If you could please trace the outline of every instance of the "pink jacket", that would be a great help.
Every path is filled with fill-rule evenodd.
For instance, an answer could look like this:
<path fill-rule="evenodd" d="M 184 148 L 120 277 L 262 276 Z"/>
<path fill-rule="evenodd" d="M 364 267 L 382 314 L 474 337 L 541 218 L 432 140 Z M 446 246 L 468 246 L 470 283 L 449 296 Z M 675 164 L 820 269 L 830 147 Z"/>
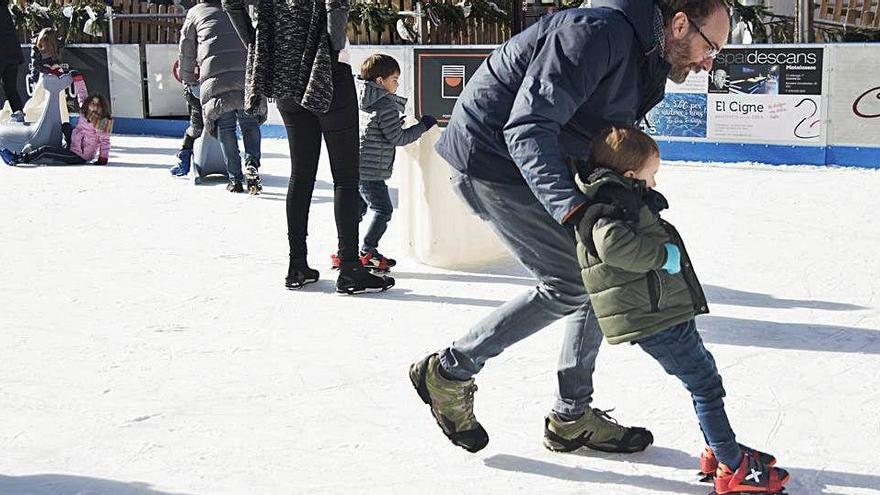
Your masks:
<path fill-rule="evenodd" d="M 80 114 L 77 125 L 72 132 L 70 150 L 80 156 L 85 162 L 91 162 L 97 153 L 99 162 L 106 163 L 109 157 L 110 139 L 110 134 L 112 127 L 112 119 L 102 119 L 97 123 L 98 127 L 87 119 L 85 115 Z M 82 76 L 78 75 L 74 77 L 74 87 L 80 106 L 87 99 L 87 90 Z"/>
<path fill-rule="evenodd" d="M 92 161 L 97 153 L 100 161 L 106 163 L 109 155 L 110 141 L 110 133 L 95 127 L 84 115 L 80 115 L 78 121 L 77 125 L 72 132 L 72 137 L 70 150 L 78 155 L 88 162 Z"/>

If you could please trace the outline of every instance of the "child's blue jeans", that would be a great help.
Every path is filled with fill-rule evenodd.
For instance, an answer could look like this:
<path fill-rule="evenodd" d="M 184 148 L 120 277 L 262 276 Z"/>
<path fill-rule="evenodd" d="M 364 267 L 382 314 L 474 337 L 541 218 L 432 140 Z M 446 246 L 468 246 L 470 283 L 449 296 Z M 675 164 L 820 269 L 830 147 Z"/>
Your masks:
<path fill-rule="evenodd" d="M 375 252 L 382 237 L 387 229 L 388 223 L 392 217 L 393 207 L 388 189 L 384 180 L 361 180 L 358 185 L 361 198 L 360 207 L 360 221 L 364 217 L 368 209 L 373 211 L 372 220 L 365 234 L 361 250 L 365 252 Z"/>
<path fill-rule="evenodd" d="M 695 321 L 692 319 L 688 321 L 642 339 L 637 342 L 642 349 L 658 361 L 667 373 L 680 379 L 691 395 L 698 420 L 706 441 L 720 462 L 735 470 L 739 465 L 742 454 L 730 425 L 724 408 L 723 399 L 725 392 L 713 357 L 705 347 L 697 331 Z"/>

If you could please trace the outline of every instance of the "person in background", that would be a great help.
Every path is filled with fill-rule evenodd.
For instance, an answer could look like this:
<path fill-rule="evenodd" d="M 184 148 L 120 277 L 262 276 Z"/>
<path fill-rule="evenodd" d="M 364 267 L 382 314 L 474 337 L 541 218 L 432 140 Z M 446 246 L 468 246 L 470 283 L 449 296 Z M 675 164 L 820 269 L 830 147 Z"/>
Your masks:
<path fill-rule="evenodd" d="M 6 148 L 0 150 L 0 157 L 8 165 L 15 165 L 25 163 L 75 165 L 86 164 L 93 161 L 97 165 L 104 165 L 108 163 L 110 144 L 110 135 L 112 128 L 112 120 L 106 98 L 99 94 L 86 95 L 78 93 L 78 98 L 81 104 L 79 118 L 76 126 L 67 138 L 70 147 L 43 146 L 31 151 L 20 153 L 13 152 Z M 74 86 L 79 89 L 85 86 Z"/>
<path fill-rule="evenodd" d="M 265 121 L 267 114 L 266 104 L 263 100 L 259 110 L 253 115 L 246 113 L 244 99 L 246 51 L 228 16 L 222 9 L 220 0 L 202 0 L 188 10 L 182 29 L 179 47 L 179 75 L 184 84 L 199 84 L 204 132 L 218 138 L 226 161 L 228 180 L 227 190 L 234 193 L 243 192 L 246 174 L 249 192 L 256 194 L 260 187 L 258 172 L 261 152 L 261 137 L 260 124 Z M 243 172 L 235 124 L 241 127 L 245 156 L 245 170 Z M 196 77 L 196 66 L 200 69 Z"/>
<path fill-rule="evenodd" d="M 10 120 L 14 122 L 24 122 L 23 104 L 18 86 L 18 76 L 19 66 L 24 62 L 13 19 L 8 7 L 11 0 L 0 0 L 0 40 L 0 80 L 6 99 L 9 103 L 12 112 Z"/>
<path fill-rule="evenodd" d="M 396 94 L 399 87 L 400 65 L 393 57 L 383 54 L 374 54 L 366 59 L 361 66 L 360 75 L 356 80 L 359 96 L 360 118 L 360 172 L 359 189 L 361 197 L 360 220 L 367 213 L 368 207 L 373 213 L 372 220 L 363 238 L 360 254 L 362 265 L 379 272 L 386 272 L 397 263 L 394 259 L 385 257 L 377 249 L 393 213 L 393 207 L 386 182 L 392 176 L 396 147 L 411 144 L 437 123 L 436 118 L 430 115 L 424 115 L 419 123 L 405 128 L 401 116 L 405 109 L 407 99 Z M 333 265 L 338 268 L 339 258 L 333 255 Z"/>
<path fill-rule="evenodd" d="M 170 171 L 173 176 L 186 176 L 190 171 L 192 160 L 194 142 L 202 135 L 204 126 L 203 122 L 201 102 L 199 98 L 199 85 L 186 84 L 184 88 L 183 95 L 187 105 L 189 116 L 189 125 L 185 132 L 180 149 L 177 154 L 178 162 Z"/>
<path fill-rule="evenodd" d="M 289 264 L 284 286 L 293 290 L 318 281 L 319 272 L 310 267 L 307 260 L 307 235 L 309 214 L 321 150 L 322 136 L 328 152 L 334 191 L 334 210 L 338 242 L 337 256 L 341 261 L 336 286 L 337 293 L 354 294 L 369 291 L 385 291 L 394 285 L 394 278 L 373 275 L 360 263 L 358 226 L 360 207 L 358 157 L 358 118 L 357 99 L 351 66 L 339 61 L 339 52 L 345 47 L 350 0 L 300 0 L 224 0 L 223 4 L 249 51 L 245 104 L 249 113 L 258 112 L 258 105 L 267 97 L 275 98 L 287 132 L 291 162 L 291 171 L 286 202 L 289 252 Z M 247 3 L 256 4 L 257 23 L 255 28 L 247 10 Z"/>

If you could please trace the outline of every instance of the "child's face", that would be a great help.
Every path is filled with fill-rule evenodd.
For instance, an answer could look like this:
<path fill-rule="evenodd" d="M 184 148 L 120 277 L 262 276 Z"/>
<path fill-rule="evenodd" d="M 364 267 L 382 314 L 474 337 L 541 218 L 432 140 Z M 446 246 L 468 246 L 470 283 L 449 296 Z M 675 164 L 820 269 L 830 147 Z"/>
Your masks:
<path fill-rule="evenodd" d="M 96 98 L 93 98 L 88 105 L 88 110 L 91 114 L 100 115 L 104 112 L 103 111 L 100 101 Z"/>
<path fill-rule="evenodd" d="M 386 78 L 378 77 L 375 82 L 380 85 L 390 93 L 395 94 L 399 87 L 399 79 L 400 73 L 394 73 Z"/>
<path fill-rule="evenodd" d="M 660 155 L 654 154 L 645 161 L 637 171 L 626 171 L 623 176 L 645 181 L 647 186 L 650 188 L 656 187 L 655 176 L 659 169 L 660 165 Z"/>

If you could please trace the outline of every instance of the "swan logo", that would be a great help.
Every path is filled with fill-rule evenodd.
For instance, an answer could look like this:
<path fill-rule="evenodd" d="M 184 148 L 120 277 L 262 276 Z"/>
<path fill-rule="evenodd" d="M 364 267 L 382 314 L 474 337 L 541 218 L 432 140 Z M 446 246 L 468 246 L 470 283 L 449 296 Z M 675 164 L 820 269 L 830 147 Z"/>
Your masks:
<path fill-rule="evenodd" d="M 798 123 L 794 129 L 794 136 L 800 139 L 811 139 L 820 137 L 821 133 L 819 124 L 820 120 L 817 116 L 819 111 L 819 107 L 815 100 L 804 98 L 793 107 L 795 108 L 804 107 L 806 114 Z"/>
<path fill-rule="evenodd" d="M 876 86 L 864 92 L 855 99 L 852 105 L 852 111 L 858 117 L 867 119 L 880 118 L 880 86 Z"/>

